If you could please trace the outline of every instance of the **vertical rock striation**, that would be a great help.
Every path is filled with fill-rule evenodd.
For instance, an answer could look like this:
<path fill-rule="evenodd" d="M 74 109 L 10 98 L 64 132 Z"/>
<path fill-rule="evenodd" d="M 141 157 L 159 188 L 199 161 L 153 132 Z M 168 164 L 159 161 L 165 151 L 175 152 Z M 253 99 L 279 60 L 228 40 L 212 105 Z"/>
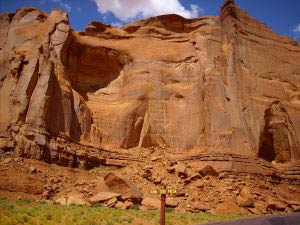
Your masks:
<path fill-rule="evenodd" d="M 126 149 L 137 147 L 156 147 L 171 149 L 173 153 L 188 154 L 234 155 L 258 160 L 257 157 L 269 162 L 274 161 L 282 163 L 297 163 L 300 159 L 300 48 L 294 40 L 276 34 L 264 24 L 254 19 L 244 11 L 238 8 L 232 0 L 227 0 L 221 8 L 220 16 L 186 19 L 176 15 L 165 15 L 138 21 L 124 26 L 118 29 L 98 22 L 91 22 L 84 31 L 76 32 L 70 28 L 67 14 L 55 8 L 49 15 L 39 10 L 32 8 L 23 8 L 12 14 L 2 14 L 0 18 L 0 133 L 2 141 L 13 142 L 19 155 L 72 166 L 84 165 L 91 166 L 109 162 L 104 159 L 109 156 L 111 160 L 122 161 L 134 159 Z M 117 149 L 113 154 L 108 149 Z"/>

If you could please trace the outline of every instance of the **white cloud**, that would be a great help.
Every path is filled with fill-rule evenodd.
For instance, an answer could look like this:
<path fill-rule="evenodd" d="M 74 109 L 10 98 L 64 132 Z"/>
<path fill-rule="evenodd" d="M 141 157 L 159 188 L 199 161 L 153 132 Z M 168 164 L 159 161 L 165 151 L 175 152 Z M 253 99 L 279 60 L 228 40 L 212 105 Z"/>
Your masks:
<path fill-rule="evenodd" d="M 71 6 L 66 3 L 61 2 L 60 5 L 60 6 L 64 7 L 67 11 L 68 12 L 72 11 L 71 10 Z"/>
<path fill-rule="evenodd" d="M 295 32 L 300 32 L 300 24 L 299 24 L 293 29 L 293 32 L 297 33 Z"/>
<path fill-rule="evenodd" d="M 190 6 L 190 10 L 186 9 L 178 0 L 92 0 L 97 4 L 98 10 L 102 15 L 109 12 L 113 13 L 115 17 L 124 22 L 127 22 L 134 19 L 138 17 L 148 17 L 166 14 L 177 14 L 187 18 L 191 18 L 196 17 L 201 13 L 203 13 L 203 9 L 196 5 L 192 4 Z"/>
<path fill-rule="evenodd" d="M 61 7 L 66 8 L 64 9 L 68 12 L 70 12 L 72 8 L 71 7 L 69 4 L 65 3 L 61 0 L 50 0 L 50 2 L 56 3 L 60 5 Z"/>
<path fill-rule="evenodd" d="M 203 14 L 204 13 L 204 9 L 200 8 L 198 5 L 192 4 L 190 5 L 191 9 L 192 15 L 197 15 L 195 17 L 199 15 L 199 14 Z"/>
<path fill-rule="evenodd" d="M 110 24 L 114 27 L 120 27 L 124 24 L 117 22 L 113 22 Z"/>

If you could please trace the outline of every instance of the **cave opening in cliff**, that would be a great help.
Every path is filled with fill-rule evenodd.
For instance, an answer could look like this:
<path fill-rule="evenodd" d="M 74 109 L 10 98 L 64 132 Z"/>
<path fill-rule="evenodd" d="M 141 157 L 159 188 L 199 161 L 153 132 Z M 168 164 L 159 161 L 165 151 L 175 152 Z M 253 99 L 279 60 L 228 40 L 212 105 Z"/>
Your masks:
<path fill-rule="evenodd" d="M 73 42 L 69 50 L 69 55 L 66 65 L 72 78 L 72 82 L 76 91 L 86 100 L 88 99 L 88 94 L 97 92 L 98 90 L 106 87 L 118 77 L 123 67 L 126 62 L 127 56 L 126 54 L 113 49 L 100 46 L 93 46 L 85 45 L 81 43 L 77 42 Z"/>
<path fill-rule="evenodd" d="M 270 108 L 269 107 L 266 111 L 265 109 L 265 117 L 264 115 L 265 125 L 263 131 L 261 132 L 260 139 L 260 145 L 258 153 L 258 157 L 270 162 L 274 160 L 276 156 L 274 148 L 274 138 L 272 133 L 270 129 L 271 129 L 270 124 L 271 119 L 271 115 L 272 113 Z"/>

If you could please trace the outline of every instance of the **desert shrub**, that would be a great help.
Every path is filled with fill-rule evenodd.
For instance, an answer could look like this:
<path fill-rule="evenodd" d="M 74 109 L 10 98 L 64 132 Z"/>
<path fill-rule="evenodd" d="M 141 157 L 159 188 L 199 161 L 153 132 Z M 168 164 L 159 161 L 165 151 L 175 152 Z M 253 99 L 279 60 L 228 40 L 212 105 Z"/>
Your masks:
<path fill-rule="evenodd" d="M 99 223 L 95 220 L 89 220 L 84 224 L 89 225 L 98 225 Z"/>
<path fill-rule="evenodd" d="M 19 201 L 26 204 L 32 203 L 34 200 L 28 199 L 23 199 Z"/>
<path fill-rule="evenodd" d="M 169 213 L 174 212 L 174 208 L 166 208 L 166 212 Z"/>
<path fill-rule="evenodd" d="M 140 210 L 140 205 L 138 204 L 134 204 L 132 208 L 134 210 Z"/>
<path fill-rule="evenodd" d="M 47 202 L 43 200 L 40 200 L 36 203 L 44 205 L 48 203 Z"/>
<path fill-rule="evenodd" d="M 106 225 L 113 225 L 115 224 L 111 221 L 106 221 Z"/>
<path fill-rule="evenodd" d="M 29 221 L 29 216 L 25 214 L 24 213 L 21 217 L 23 222 L 25 222 L 25 223 Z"/>
<path fill-rule="evenodd" d="M 73 206 L 79 206 L 80 207 L 82 205 L 78 205 L 74 203 L 71 203 L 69 206 L 73 207 L 71 206 L 75 207 Z"/>
<path fill-rule="evenodd" d="M 133 220 L 133 218 L 125 215 L 123 215 L 118 218 L 118 222 L 127 222 L 131 223 Z"/>
<path fill-rule="evenodd" d="M 100 207 L 102 205 L 100 203 L 96 203 L 91 206 L 93 207 Z"/>
<path fill-rule="evenodd" d="M 45 217 L 47 221 L 48 220 L 52 220 L 53 216 L 49 213 L 46 213 Z"/>

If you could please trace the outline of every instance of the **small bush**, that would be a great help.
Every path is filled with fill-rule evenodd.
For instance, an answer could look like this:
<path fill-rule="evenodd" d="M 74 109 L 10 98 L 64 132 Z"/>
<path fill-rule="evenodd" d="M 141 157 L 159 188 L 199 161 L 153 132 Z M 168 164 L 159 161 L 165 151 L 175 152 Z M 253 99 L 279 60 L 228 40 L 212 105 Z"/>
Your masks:
<path fill-rule="evenodd" d="M 20 218 L 22 220 L 19 222 L 24 222 L 24 223 L 28 222 L 29 218 L 28 215 L 24 214 L 22 214 Z"/>
<path fill-rule="evenodd" d="M 174 212 L 174 208 L 166 208 L 166 212 L 169 213 Z"/>
<path fill-rule="evenodd" d="M 79 206 L 80 207 L 82 205 L 78 205 L 74 203 L 70 203 L 72 204 L 69 204 L 69 206 L 74 207 L 75 206 Z"/>
<path fill-rule="evenodd" d="M 94 220 L 89 220 L 89 222 L 88 220 L 86 224 L 89 225 L 97 225 L 98 223 Z"/>
<path fill-rule="evenodd" d="M 127 222 L 131 223 L 133 220 L 134 219 L 128 216 L 124 215 L 122 216 L 121 216 L 118 218 L 119 222 Z"/>
<path fill-rule="evenodd" d="M 40 201 L 38 201 L 38 203 L 43 205 L 47 204 L 47 202 L 42 200 Z"/>
<path fill-rule="evenodd" d="M 140 205 L 138 204 L 134 204 L 132 208 L 134 210 L 140 210 Z"/>
<path fill-rule="evenodd" d="M 102 205 L 100 203 L 96 203 L 91 206 L 93 207 L 100 207 Z"/>
<path fill-rule="evenodd" d="M 45 217 L 47 220 L 52 220 L 52 215 L 48 213 L 47 213 Z"/>
<path fill-rule="evenodd" d="M 34 201 L 30 199 L 23 199 L 19 201 L 23 202 L 22 203 L 28 204 Z"/>

